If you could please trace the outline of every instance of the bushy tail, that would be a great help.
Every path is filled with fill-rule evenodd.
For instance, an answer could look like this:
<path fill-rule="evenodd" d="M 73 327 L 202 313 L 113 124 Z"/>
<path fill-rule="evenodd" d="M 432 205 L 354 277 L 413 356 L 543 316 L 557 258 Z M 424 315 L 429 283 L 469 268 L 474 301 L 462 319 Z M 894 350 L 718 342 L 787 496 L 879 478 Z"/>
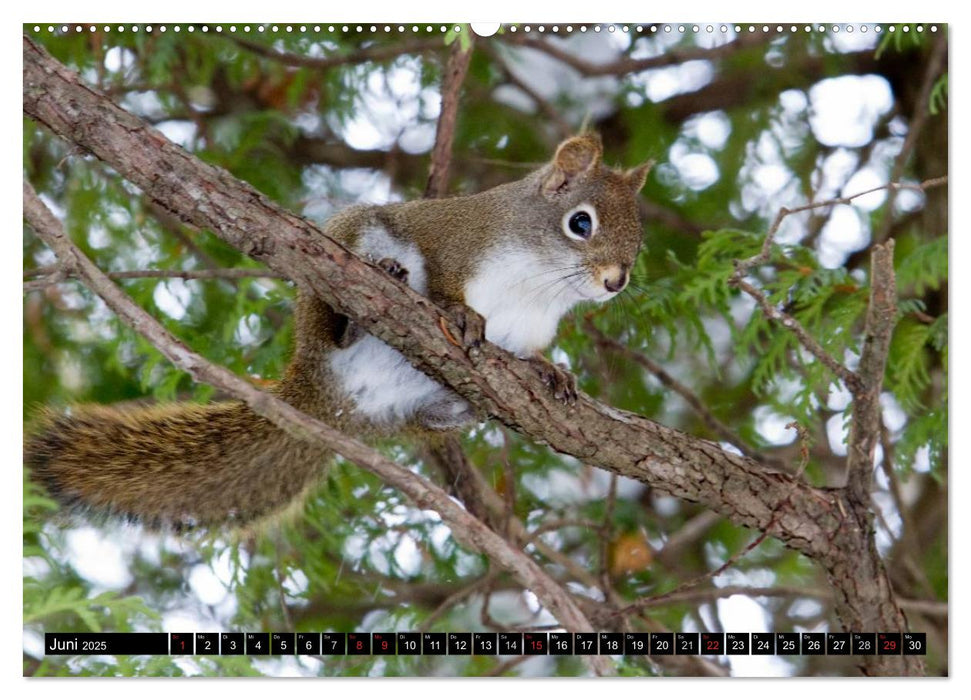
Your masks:
<path fill-rule="evenodd" d="M 79 406 L 63 414 L 45 412 L 25 441 L 25 461 L 35 479 L 62 503 L 91 512 L 123 517 L 157 528 L 246 524 L 280 511 L 298 500 L 321 472 L 327 454 L 284 433 L 238 401 L 204 405 L 174 404 L 123 410 L 98 406 Z"/>

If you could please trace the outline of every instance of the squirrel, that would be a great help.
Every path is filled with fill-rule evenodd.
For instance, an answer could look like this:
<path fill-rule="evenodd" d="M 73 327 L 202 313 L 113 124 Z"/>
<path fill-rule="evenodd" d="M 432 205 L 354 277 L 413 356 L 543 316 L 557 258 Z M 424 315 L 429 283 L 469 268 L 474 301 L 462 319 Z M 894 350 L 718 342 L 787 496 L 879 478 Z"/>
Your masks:
<path fill-rule="evenodd" d="M 605 302 L 625 289 L 643 236 L 636 198 L 650 170 L 650 162 L 626 171 L 604 166 L 599 136 L 585 132 L 560 143 L 551 162 L 523 178 L 477 194 L 382 205 L 357 205 L 341 211 L 326 222 L 324 232 L 455 314 L 467 348 L 485 339 L 532 363 L 559 400 L 576 400 L 575 378 L 539 354 L 552 342 L 561 316 L 581 301 Z M 25 461 L 31 473 L 62 505 L 139 522 L 152 529 L 233 526 L 243 527 L 302 503 L 305 492 L 314 486 L 329 455 L 279 429 L 238 400 L 206 404 L 174 403 L 145 407 L 76 406 L 63 413 L 44 410 L 25 440 Z M 303 411 L 353 435 L 376 436 L 418 431 L 450 431 L 475 421 L 477 412 L 459 396 L 413 367 L 401 353 L 362 330 L 309 291 L 298 289 L 295 313 L 295 349 L 289 365 L 273 393 Z"/>

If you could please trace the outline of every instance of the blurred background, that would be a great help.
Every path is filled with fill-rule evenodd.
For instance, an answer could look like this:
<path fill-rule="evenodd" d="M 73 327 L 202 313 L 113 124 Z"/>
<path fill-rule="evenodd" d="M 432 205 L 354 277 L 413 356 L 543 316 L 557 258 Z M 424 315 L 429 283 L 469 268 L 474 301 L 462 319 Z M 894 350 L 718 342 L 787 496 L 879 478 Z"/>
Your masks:
<path fill-rule="evenodd" d="M 769 264 L 752 272 L 754 281 L 840 360 L 853 367 L 860 348 L 871 245 L 893 237 L 900 311 L 886 376 L 874 498 L 878 545 L 911 628 L 928 634 L 928 674 L 947 674 L 947 454 L 948 206 L 946 185 L 863 192 L 894 182 L 914 185 L 948 175 L 947 25 L 506 25 L 486 39 L 454 25 L 251 25 L 25 25 L 24 32 L 96 88 L 202 159 L 225 168 L 286 207 L 321 222 L 350 203 L 409 200 L 423 196 L 440 108 L 443 71 L 451 51 L 472 50 L 458 111 L 448 192 L 471 193 L 521 177 L 550 158 L 557 142 L 585 127 L 601 133 L 610 165 L 657 161 L 641 199 L 645 242 L 630 288 L 608 306 L 581 308 L 564 321 L 551 357 L 576 373 L 583 390 L 602 400 L 795 472 L 807 447 L 806 477 L 817 486 L 838 484 L 844 470 L 850 393 L 728 282 L 735 260 L 754 255 L 779 210 L 830 199 L 841 201 L 783 218 Z M 66 519 L 24 479 L 24 672 L 28 675 L 577 675 L 588 671 L 572 657 L 127 658 L 42 656 L 44 630 L 279 631 L 444 631 L 556 629 L 554 619 L 500 569 L 456 544 L 435 514 L 418 510 L 377 480 L 338 459 L 301 515 L 252 535 L 162 536 L 125 524 Z M 614 627 L 634 631 L 839 631 L 827 582 L 813 563 L 769 538 L 702 585 L 683 587 L 745 549 L 755 536 L 711 512 L 553 453 L 494 423 L 483 423 L 462 438 L 466 455 L 534 536 L 523 548 L 578 597 L 618 605 L 646 601 Z M 131 295 L 194 349 L 240 374 L 269 381 L 279 377 L 290 353 L 293 288 L 209 233 L 185 227 L 106 166 L 24 118 L 24 174 L 64 223 L 73 240 L 106 272 L 166 271 L 121 282 Z M 77 282 L 45 280 L 54 255 L 24 226 L 24 426 L 43 405 L 220 399 L 176 369 Z M 701 659 L 617 658 L 627 675 L 852 675 L 853 657 L 741 657 Z M 447 487 L 447 480 L 419 443 L 387 442 L 387 454 Z M 252 278 L 182 279 L 196 271 L 253 268 Z"/>

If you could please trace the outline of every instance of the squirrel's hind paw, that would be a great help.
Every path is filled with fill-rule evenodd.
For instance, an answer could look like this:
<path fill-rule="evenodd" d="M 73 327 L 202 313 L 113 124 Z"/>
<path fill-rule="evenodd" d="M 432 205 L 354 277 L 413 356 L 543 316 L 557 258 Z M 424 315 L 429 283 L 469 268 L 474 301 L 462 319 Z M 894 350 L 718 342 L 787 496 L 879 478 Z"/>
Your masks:
<path fill-rule="evenodd" d="M 451 430 L 463 427 L 477 420 L 475 409 L 465 401 L 457 397 L 444 400 L 422 407 L 416 415 L 418 423 L 424 428 L 432 430 Z"/>
<path fill-rule="evenodd" d="M 478 349 L 485 338 L 485 319 L 477 312 L 464 304 L 458 303 L 450 306 L 449 311 L 461 331 L 461 335 L 459 339 L 464 349 Z"/>
<path fill-rule="evenodd" d="M 538 374 L 543 381 L 552 391 L 554 398 L 569 405 L 575 404 L 578 397 L 577 385 L 575 376 L 562 366 L 551 362 L 541 355 L 536 355 L 527 360 Z"/>

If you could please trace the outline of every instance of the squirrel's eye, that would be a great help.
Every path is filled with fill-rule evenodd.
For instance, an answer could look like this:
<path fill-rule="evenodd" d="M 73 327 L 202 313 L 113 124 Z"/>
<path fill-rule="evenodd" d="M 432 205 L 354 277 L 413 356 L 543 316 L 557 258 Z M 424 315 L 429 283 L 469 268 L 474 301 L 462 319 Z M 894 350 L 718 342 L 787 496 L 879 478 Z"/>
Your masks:
<path fill-rule="evenodd" d="M 590 214 L 585 211 L 580 211 L 575 213 L 569 218 L 568 225 L 571 232 L 583 238 L 588 238 L 592 232 L 593 224 Z"/>
<path fill-rule="evenodd" d="M 595 207 L 590 202 L 584 202 L 564 214 L 561 222 L 562 232 L 569 238 L 579 241 L 587 241 L 597 234 L 598 228 L 598 219 Z"/>

